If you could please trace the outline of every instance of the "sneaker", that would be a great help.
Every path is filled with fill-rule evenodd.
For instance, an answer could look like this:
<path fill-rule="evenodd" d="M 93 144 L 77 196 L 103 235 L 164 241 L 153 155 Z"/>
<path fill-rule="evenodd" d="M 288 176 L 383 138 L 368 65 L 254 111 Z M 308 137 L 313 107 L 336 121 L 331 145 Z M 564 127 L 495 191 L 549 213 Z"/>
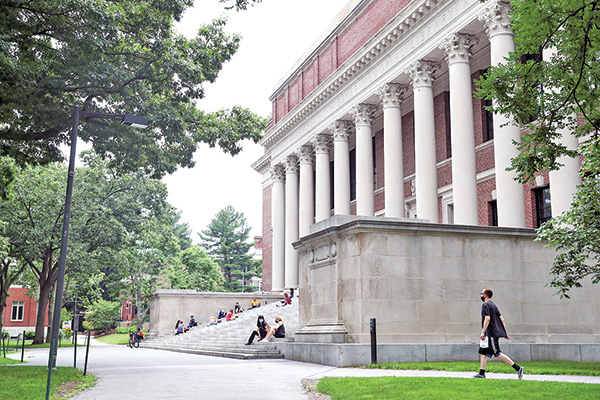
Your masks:
<path fill-rule="evenodd" d="M 473 378 L 481 378 L 485 379 L 486 377 L 487 376 L 477 373 L 479 374 L 474 375 Z"/>
<path fill-rule="evenodd" d="M 263 338 L 259 338 L 258 341 L 259 342 L 263 340 Z"/>
<path fill-rule="evenodd" d="M 244 344 L 247 345 L 247 346 L 252 344 L 248 342 Z"/>
<path fill-rule="evenodd" d="M 524 367 L 520 366 L 518 372 L 517 370 L 517 375 L 519 380 L 522 379 L 524 371 Z"/>

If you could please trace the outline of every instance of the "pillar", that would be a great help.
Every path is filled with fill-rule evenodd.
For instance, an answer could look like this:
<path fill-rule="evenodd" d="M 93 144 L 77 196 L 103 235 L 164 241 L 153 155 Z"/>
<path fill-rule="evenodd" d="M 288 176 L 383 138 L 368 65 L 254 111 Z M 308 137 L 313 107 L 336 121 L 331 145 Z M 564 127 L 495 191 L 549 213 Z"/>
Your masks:
<path fill-rule="evenodd" d="M 403 157 L 401 116 L 401 109 L 402 95 L 407 89 L 406 85 L 401 85 L 397 83 L 387 83 L 379 89 L 378 94 L 382 100 L 384 127 L 384 169 L 385 191 L 385 215 L 388 217 L 404 217 L 404 180 Z"/>
<path fill-rule="evenodd" d="M 519 155 L 519 150 L 513 142 L 519 143 L 521 135 L 519 127 L 510 119 L 500 114 L 494 114 L 493 118 L 494 134 L 494 144 L 498 226 L 526 228 L 524 193 L 523 186 L 515 180 L 517 175 L 515 171 L 506 171 L 511 165 L 511 160 Z M 495 66 L 503 62 L 515 48 L 509 15 L 510 8 L 509 4 L 498 0 L 493 0 L 479 18 L 484 24 L 490 43 L 491 66 Z"/>
<path fill-rule="evenodd" d="M 313 154 L 311 146 L 307 145 L 304 145 L 299 148 L 298 153 L 299 162 L 300 166 L 299 170 L 300 174 L 299 201 L 299 232 L 301 237 L 309 234 L 309 228 L 314 222 L 314 200 L 313 177 Z"/>
<path fill-rule="evenodd" d="M 285 270 L 284 289 L 298 288 L 298 273 L 299 269 L 298 258 L 298 251 L 291 245 L 299 239 L 299 229 L 298 170 L 298 159 L 294 154 L 286 158 L 285 170 L 286 174 L 285 193 Z"/>
<path fill-rule="evenodd" d="M 408 69 L 412 82 L 414 93 L 415 176 L 417 217 L 435 223 L 439 222 L 438 211 L 437 178 L 437 173 L 433 92 L 433 75 L 440 67 L 439 63 L 423 60 L 418 60 Z"/>
<path fill-rule="evenodd" d="M 374 216 L 374 202 L 373 157 L 372 134 L 372 123 L 375 113 L 378 109 L 377 105 L 363 103 L 356 106 L 351 110 L 355 122 L 356 130 L 356 211 L 357 215 Z"/>
<path fill-rule="evenodd" d="M 272 187 L 272 198 L 271 202 L 272 214 L 272 286 L 271 290 L 275 292 L 283 290 L 284 286 L 285 244 L 285 218 L 284 169 L 283 165 L 278 164 L 272 167 L 271 171 Z"/>
<path fill-rule="evenodd" d="M 321 133 L 316 135 L 312 141 L 315 151 L 315 175 L 316 179 L 315 192 L 315 201 L 316 207 L 315 218 L 315 222 L 321 221 L 330 217 L 331 211 L 330 175 L 330 161 L 329 157 L 330 139 L 330 135 Z"/>
<path fill-rule="evenodd" d="M 334 213 L 337 215 L 350 215 L 350 171 L 349 148 L 349 136 L 353 129 L 353 125 L 350 121 L 338 120 L 329 128 L 333 135 L 334 149 Z"/>
<path fill-rule="evenodd" d="M 454 33 L 440 46 L 445 52 L 449 68 L 450 110 L 451 132 L 453 194 L 454 212 L 454 223 L 468 225 L 478 225 L 478 212 L 477 187 L 474 133 L 472 84 L 470 64 L 471 52 L 471 47 L 480 41 L 473 35 Z"/>

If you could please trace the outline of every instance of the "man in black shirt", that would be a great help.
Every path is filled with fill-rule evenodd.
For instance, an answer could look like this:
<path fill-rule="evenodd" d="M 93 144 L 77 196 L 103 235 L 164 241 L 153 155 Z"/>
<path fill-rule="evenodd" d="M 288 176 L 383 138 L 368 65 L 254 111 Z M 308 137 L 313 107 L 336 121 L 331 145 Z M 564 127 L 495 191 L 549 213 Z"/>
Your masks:
<path fill-rule="evenodd" d="M 480 372 L 473 377 L 476 378 L 485 378 L 485 370 L 487 358 L 496 357 L 513 367 L 517 373 L 518 379 L 522 379 L 524 368 L 516 364 L 506 355 L 501 352 L 499 346 L 499 338 L 503 338 L 510 339 L 506 332 L 506 327 L 505 322 L 498 308 L 491 300 L 494 292 L 489 288 L 483 290 L 480 297 L 483 302 L 481 314 L 482 316 L 482 329 L 481 336 L 482 344 L 479 349 L 480 359 Z M 481 347 L 486 345 L 487 343 L 487 347 Z"/>

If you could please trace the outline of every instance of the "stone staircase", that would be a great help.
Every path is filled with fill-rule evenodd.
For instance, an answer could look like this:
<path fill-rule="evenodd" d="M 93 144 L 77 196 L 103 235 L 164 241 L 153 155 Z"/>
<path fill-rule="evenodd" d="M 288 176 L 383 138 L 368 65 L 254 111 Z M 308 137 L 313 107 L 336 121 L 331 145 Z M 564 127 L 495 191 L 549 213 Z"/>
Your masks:
<path fill-rule="evenodd" d="M 184 334 L 160 336 L 142 340 L 139 347 L 179 352 L 239 359 L 252 359 L 285 358 L 277 348 L 277 342 L 294 341 L 294 334 L 299 324 L 299 313 L 298 300 L 297 296 L 290 305 L 283 307 L 276 307 L 276 303 L 266 305 L 237 314 L 237 319 L 229 322 L 223 321 L 213 326 L 196 326 Z M 275 317 L 280 316 L 283 320 L 286 332 L 286 338 L 276 338 L 272 337 L 267 341 L 254 340 L 253 344 L 249 346 L 245 345 L 251 333 L 256 327 L 258 315 L 263 315 L 270 326 L 275 326 Z"/>

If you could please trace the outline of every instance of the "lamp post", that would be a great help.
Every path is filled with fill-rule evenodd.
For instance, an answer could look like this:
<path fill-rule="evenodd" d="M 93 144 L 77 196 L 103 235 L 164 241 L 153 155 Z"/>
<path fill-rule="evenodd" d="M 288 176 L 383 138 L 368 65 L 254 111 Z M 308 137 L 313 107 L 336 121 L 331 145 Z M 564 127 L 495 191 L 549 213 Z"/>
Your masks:
<path fill-rule="evenodd" d="M 75 106 L 74 109 L 69 162 L 65 204 L 58 273 L 52 327 L 52 336 L 49 356 L 48 369 L 48 375 L 46 393 L 46 400 L 49 399 L 52 370 L 56 366 L 57 346 L 60 324 L 60 313 L 62 302 L 66 264 L 66 260 L 72 197 L 74 175 L 75 171 L 76 147 L 78 128 L 80 116 L 85 116 L 91 118 L 116 119 L 120 119 L 122 124 L 142 129 L 148 127 L 148 122 L 146 118 L 128 115 L 109 114 L 93 112 L 81 111 L 79 106 Z"/>

